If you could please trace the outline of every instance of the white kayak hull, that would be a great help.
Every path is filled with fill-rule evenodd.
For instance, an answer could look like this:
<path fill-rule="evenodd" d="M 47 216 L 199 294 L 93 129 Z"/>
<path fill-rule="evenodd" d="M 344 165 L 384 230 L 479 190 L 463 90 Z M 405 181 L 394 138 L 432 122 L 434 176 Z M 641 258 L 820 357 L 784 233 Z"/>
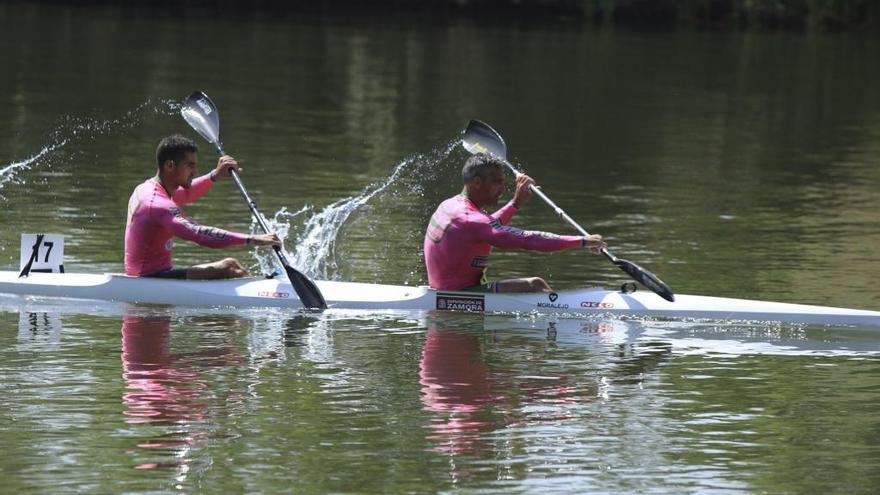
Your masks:
<path fill-rule="evenodd" d="M 560 291 L 555 293 L 501 294 L 485 294 L 439 291 L 424 287 L 419 287 L 332 281 L 314 281 L 325 297 L 329 308 L 384 310 L 445 310 L 580 315 L 615 315 L 632 317 L 772 321 L 835 325 L 880 326 L 880 312 L 854 309 L 678 294 L 675 302 L 669 302 L 646 290 L 629 293 L 595 288 Z M 256 278 L 207 281 L 178 280 L 130 277 L 116 274 L 34 273 L 20 279 L 17 272 L 0 271 L 0 293 L 7 294 L 196 307 L 277 307 L 298 309 L 303 307 L 287 280 Z"/>

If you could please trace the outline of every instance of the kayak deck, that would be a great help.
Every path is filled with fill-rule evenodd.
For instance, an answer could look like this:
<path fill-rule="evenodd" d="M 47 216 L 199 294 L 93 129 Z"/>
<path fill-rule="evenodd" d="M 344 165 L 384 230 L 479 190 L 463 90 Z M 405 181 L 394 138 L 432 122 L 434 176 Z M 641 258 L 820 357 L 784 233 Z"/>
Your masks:
<path fill-rule="evenodd" d="M 693 295 L 677 295 L 675 302 L 669 302 L 648 291 L 628 293 L 597 288 L 569 290 L 550 293 L 513 293 L 491 294 L 439 291 L 424 287 L 332 281 L 315 281 L 330 308 L 385 310 L 448 310 L 459 311 L 564 314 L 576 316 L 615 315 L 634 317 L 774 321 L 837 325 L 880 326 L 880 312 L 854 309 Z M 298 309 L 303 306 L 287 280 L 258 278 L 200 281 L 132 277 L 115 274 L 34 273 L 25 278 L 19 278 L 16 272 L 2 271 L 0 275 L 0 293 L 67 298 L 198 307 L 277 307 Z"/>

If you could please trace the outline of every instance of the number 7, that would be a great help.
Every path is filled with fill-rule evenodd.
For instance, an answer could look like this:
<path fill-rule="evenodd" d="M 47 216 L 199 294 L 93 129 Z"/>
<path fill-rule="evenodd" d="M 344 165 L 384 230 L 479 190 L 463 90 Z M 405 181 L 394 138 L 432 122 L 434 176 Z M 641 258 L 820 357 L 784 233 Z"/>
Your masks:
<path fill-rule="evenodd" d="M 54 242 L 44 242 L 43 244 L 48 248 L 46 252 L 46 253 L 44 261 L 48 263 L 50 254 L 52 249 L 54 245 Z"/>

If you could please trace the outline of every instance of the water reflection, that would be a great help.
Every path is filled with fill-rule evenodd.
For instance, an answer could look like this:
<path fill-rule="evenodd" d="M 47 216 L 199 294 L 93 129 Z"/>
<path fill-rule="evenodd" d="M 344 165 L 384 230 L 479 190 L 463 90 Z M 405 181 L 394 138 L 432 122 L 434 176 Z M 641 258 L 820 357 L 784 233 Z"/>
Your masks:
<path fill-rule="evenodd" d="M 181 491 L 284 492 L 292 475 L 306 492 L 340 492 L 355 486 L 366 492 L 432 490 L 639 493 L 653 490 L 671 493 L 809 492 L 816 472 L 823 491 L 841 491 L 834 472 L 851 471 L 851 492 L 868 493 L 877 485 L 877 440 L 864 432 L 880 431 L 871 411 L 880 391 L 876 333 L 835 328 L 762 326 L 758 324 L 525 318 L 512 316 L 409 314 L 395 316 L 330 310 L 319 315 L 263 311 L 198 310 L 83 306 L 81 300 L 66 306 L 23 300 L 5 307 L 0 299 L 0 322 L 10 322 L 0 353 L 6 366 L 6 408 L 15 422 L 5 437 L 4 467 L 35 466 L 21 479 L 50 493 L 60 483 L 77 483 L 98 492 Z"/>
<path fill-rule="evenodd" d="M 163 424 L 185 423 L 204 418 L 205 403 L 200 402 L 200 390 L 207 385 L 199 380 L 199 373 L 184 363 L 180 355 L 172 355 L 170 348 L 170 336 L 171 318 L 166 316 L 124 315 L 122 325 L 122 350 L 123 372 L 126 389 L 122 400 L 126 407 L 125 413 L 128 424 Z"/>
<path fill-rule="evenodd" d="M 572 373 L 571 366 L 559 364 L 571 360 L 570 351 L 558 344 L 559 330 L 556 322 L 542 322 L 543 328 L 533 321 L 510 322 L 504 329 L 487 320 L 483 331 L 474 331 L 472 323 L 457 325 L 455 319 L 428 321 L 419 367 L 422 409 L 430 418 L 425 426 L 431 451 L 450 457 L 450 478 L 457 480 L 472 477 L 487 469 L 494 470 L 497 476 L 510 476 L 521 456 L 520 449 L 531 444 L 533 440 L 558 428 L 579 428 L 588 410 L 605 396 L 606 380 L 604 372 Z M 574 322 L 578 333 L 597 345 L 606 346 L 611 342 L 603 341 L 611 327 L 601 324 Z M 580 350 L 589 357 L 597 349 Z M 485 466 L 471 461 L 476 459 L 489 462 Z M 572 325 L 565 324 L 564 329 L 567 333 Z"/>
<path fill-rule="evenodd" d="M 187 352 L 171 352 L 171 317 L 167 315 L 127 313 L 122 317 L 122 359 L 125 388 L 122 398 L 127 423 L 131 425 L 164 427 L 163 432 L 139 442 L 138 447 L 161 456 L 163 460 L 136 464 L 136 469 L 177 468 L 179 476 L 188 473 L 192 447 L 206 444 L 210 437 L 209 424 L 210 383 L 203 377 L 206 367 L 225 367 L 240 364 L 243 358 L 231 346 L 215 346 Z M 229 318 L 221 318 L 231 327 L 235 327 L 235 321 L 226 322 Z"/>
<path fill-rule="evenodd" d="M 61 326 L 60 315 L 55 313 L 24 311 L 20 311 L 19 316 L 18 337 L 19 341 L 39 341 L 54 344 L 58 344 L 60 341 Z"/>
<path fill-rule="evenodd" d="M 448 476 L 455 482 L 487 476 L 512 480 L 529 472 L 550 474 L 560 469 L 586 476 L 615 443 L 618 435 L 630 435 L 619 429 L 623 424 L 640 431 L 645 411 L 629 410 L 628 403 L 657 408 L 663 401 L 654 391 L 657 375 L 674 360 L 674 342 L 648 335 L 644 323 L 609 320 L 562 320 L 483 318 L 481 332 L 470 322 L 441 317 L 426 320 L 426 333 L 419 365 L 422 410 L 430 417 L 424 425 L 429 450 L 449 458 Z M 633 456 L 656 459 L 654 448 L 634 446 L 627 449 Z M 663 442 L 644 432 L 638 434 L 645 446 Z M 629 460 L 617 459 L 611 464 L 630 465 Z M 575 463 L 566 468 L 564 458 Z M 595 444 L 583 442 L 592 437 Z"/>
<path fill-rule="evenodd" d="M 489 409 L 493 402 L 503 400 L 500 390 L 494 392 L 489 376 L 489 369 L 483 356 L 484 337 L 456 330 L 442 330 L 436 327 L 428 327 L 420 365 L 419 381 L 422 386 L 422 402 L 426 411 L 438 413 L 427 427 L 434 432 L 429 438 L 437 443 L 434 450 L 446 453 L 460 453 L 486 450 L 488 446 L 481 439 L 481 432 L 493 429 L 493 425 L 500 426 L 504 422 L 493 418 Z"/>

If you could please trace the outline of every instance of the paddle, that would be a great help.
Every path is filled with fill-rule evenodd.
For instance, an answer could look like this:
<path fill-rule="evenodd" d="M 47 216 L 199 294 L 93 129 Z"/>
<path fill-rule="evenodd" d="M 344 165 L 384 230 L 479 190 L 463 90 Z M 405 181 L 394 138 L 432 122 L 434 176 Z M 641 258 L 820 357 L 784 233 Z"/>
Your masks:
<path fill-rule="evenodd" d="M 226 154 L 219 139 L 219 114 L 216 107 L 206 94 L 200 91 L 196 91 L 187 98 L 181 109 L 181 115 L 192 128 L 214 146 L 221 156 Z M 275 253 L 283 266 L 292 285 L 305 308 L 326 309 L 327 305 L 323 296 L 315 284 L 304 275 L 292 267 L 280 247 L 273 246 Z M 258 210 L 255 202 L 249 195 L 237 172 L 233 169 L 229 169 L 230 174 L 248 205 L 253 216 L 266 234 L 270 233 L 269 229 L 264 218 Z"/>
<path fill-rule="evenodd" d="M 462 144 L 470 154 L 486 153 L 494 156 L 500 160 L 518 177 L 522 174 L 506 159 L 507 153 L 506 144 L 500 135 L 488 125 L 478 120 L 471 120 L 463 133 Z M 666 300 L 674 303 L 674 295 L 670 287 L 660 280 L 657 276 L 632 262 L 618 258 L 606 249 L 602 248 L 601 253 L 613 263 L 635 280 L 639 282 Z M 557 215 L 583 235 L 589 236 L 588 232 L 578 224 L 553 202 L 538 188 L 533 185 L 530 187 L 532 192 L 543 200 L 554 210 Z"/>

